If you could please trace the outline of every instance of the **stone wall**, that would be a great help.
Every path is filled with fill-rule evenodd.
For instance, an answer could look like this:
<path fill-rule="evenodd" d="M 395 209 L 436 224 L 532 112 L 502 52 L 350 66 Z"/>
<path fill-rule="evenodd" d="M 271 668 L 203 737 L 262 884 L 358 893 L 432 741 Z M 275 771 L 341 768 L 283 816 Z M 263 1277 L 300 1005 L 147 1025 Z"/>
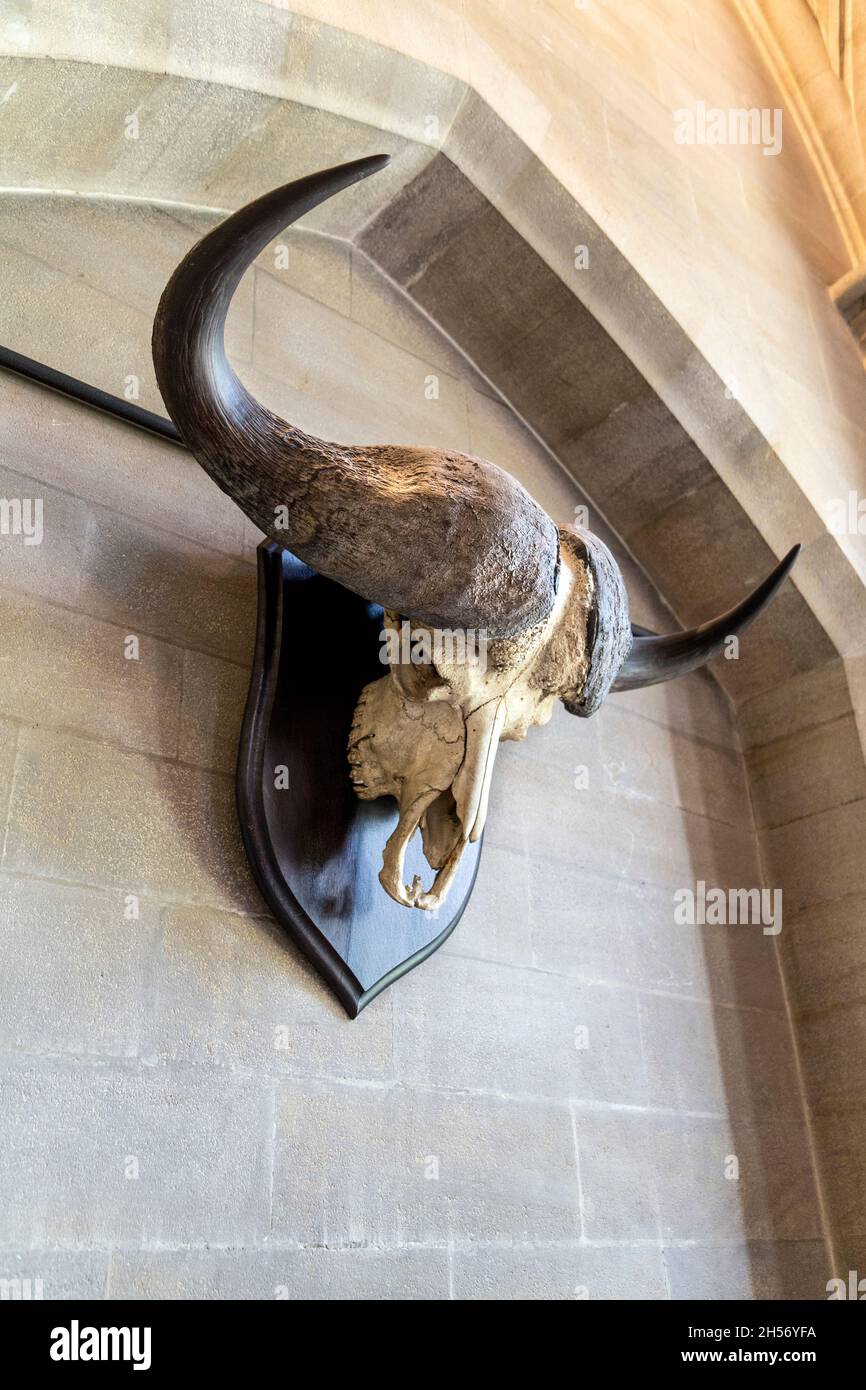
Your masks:
<path fill-rule="evenodd" d="M 848 248 L 789 110 L 781 152 L 676 144 L 673 116 L 685 106 L 778 106 L 780 92 L 742 21 L 748 0 L 560 0 L 412 0 L 411 5 L 299 0 L 290 7 L 219 0 L 204 25 L 192 0 L 153 0 L 133 16 L 96 0 L 85 11 L 11 1 L 1 21 L 0 242 L 8 259 L 0 333 L 10 345 L 159 410 L 146 341 L 159 288 L 194 232 L 266 185 L 377 147 L 393 153 L 392 169 L 317 215 L 278 276 L 268 256 L 240 291 L 229 349 L 252 386 L 276 408 L 333 437 L 438 442 L 487 454 L 522 477 L 559 520 L 588 494 L 592 524 L 613 526 L 640 622 L 698 621 L 737 598 L 796 538 L 807 543 L 793 580 L 743 645 L 743 659 L 715 672 L 737 710 L 705 679 L 613 701 L 589 727 L 563 719 L 502 759 L 479 893 L 450 948 L 378 1005 L 392 1022 L 362 1046 L 258 915 L 233 831 L 230 776 L 252 632 L 254 535 L 184 455 L 4 378 L 11 436 L 0 493 L 42 489 L 54 540 L 40 549 L 0 544 L 5 687 L 0 765 L 12 778 L 2 872 L 12 946 L 4 1046 L 16 1056 L 60 1060 L 53 1139 L 3 1241 L 10 1262 L 32 1243 L 51 1280 L 95 1278 L 153 1268 L 164 1228 L 170 1287 L 269 1289 L 276 1261 L 347 1288 L 396 1287 L 416 1246 L 437 1254 L 452 1291 L 653 1287 L 660 1245 L 671 1291 L 822 1289 L 814 1199 L 796 1199 L 813 1144 L 835 1272 L 862 1267 L 866 1027 L 862 998 L 866 691 L 862 533 L 827 529 L 827 502 L 864 488 L 866 385 L 855 344 L 828 291 L 846 280 Z M 147 1105 L 189 1106 L 205 1064 L 257 1079 L 250 1112 L 309 1064 L 318 1082 L 393 1090 L 393 1142 L 420 1146 L 433 1121 L 398 1109 L 414 1095 L 487 1095 L 577 1116 L 579 1214 L 552 1233 L 534 1208 L 524 1234 L 507 1195 L 526 1185 L 506 1156 L 491 1180 L 496 1141 L 452 1162 L 449 1188 L 416 1189 L 405 1151 L 394 1149 L 377 1208 L 366 1149 L 327 1201 L 298 1186 L 288 1208 L 316 1207 L 321 1229 L 291 1234 L 277 1195 L 227 1238 L 246 1254 L 194 1254 L 214 1213 L 169 1211 L 159 1185 L 113 1209 L 75 1112 L 113 1104 L 78 1083 L 118 1085 L 117 1113 L 150 1130 Z M 670 894 L 696 878 L 783 887 L 782 991 L 771 938 L 672 928 Z M 639 1059 L 586 1071 L 548 1030 L 586 986 L 616 1021 L 610 1057 L 638 1046 Z M 455 995 L 498 987 L 509 1007 L 444 1023 L 450 995 L 432 982 L 447 969 L 467 971 Z M 244 1199 L 214 1198 L 236 1215 L 261 1178 L 285 1171 L 266 1137 L 242 1160 Z M 287 996 L 300 1011 L 293 1062 L 272 1056 L 266 1031 Z M 748 1157 L 750 1181 L 709 1191 L 724 1146 Z M 238 966 L 268 941 L 251 994 L 236 999 Z M 609 1144 L 590 1128 L 597 1107 L 631 1130 Z M 387 219 L 402 203 L 415 217 L 395 255 Z M 36 1193 L 53 1163 L 57 1207 L 40 1223 Z M 126 891 L 142 896 L 136 934 L 114 914 Z M 808 1100 L 808 1135 L 791 1145 L 799 1078 Z M 438 1193 L 456 1220 L 416 1236 Z M 189 1123 L 203 1132 L 222 1104 L 215 1084 Z M 46 988 L 45 922 L 65 941 Z M 182 1076 L 172 1093 L 135 1089 L 135 1076 Z M 145 654 L 132 671 L 116 644 L 132 631 Z M 406 1230 L 377 1239 L 380 1219 L 409 1210 Z M 365 1232 L 354 1260 L 349 1188 Z M 300 1169 L 344 1172 L 309 1150 Z M 558 1159 L 540 1173 L 540 1191 L 554 1192 Z M 612 1237 L 596 1210 L 627 1213 Z M 439 401 L 427 401 L 418 382 L 439 375 Z M 575 271 L 577 243 L 588 243 L 591 271 Z M 574 786 L 575 746 L 590 787 Z M 674 1115 L 667 1141 L 645 1138 Z M 364 250 L 407 290 L 388 286 Z M 485 1192 L 500 1216 L 484 1225 Z"/>
<path fill-rule="evenodd" d="M 3 374 L 7 447 L 0 493 L 44 499 L 44 544 L 0 543 L 3 980 L 0 1020 L 0 1274 L 43 1278 L 46 1296 L 109 1292 L 112 1296 L 599 1297 L 822 1296 L 829 1268 L 776 942 L 758 928 L 675 925 L 674 891 L 696 882 L 757 886 L 762 874 L 743 757 L 727 700 L 707 675 L 614 699 L 589 723 L 565 715 L 500 755 L 478 885 L 465 918 L 441 952 L 349 1022 L 266 915 L 245 868 L 233 811 L 232 767 L 253 633 L 256 535 L 185 453 Z M 242 287 L 230 327 L 231 354 L 244 380 L 285 415 L 326 436 L 444 444 L 483 454 L 510 468 L 560 521 L 587 499 L 470 364 L 361 253 L 339 238 L 293 233 L 285 272 L 266 256 Z M 151 407 L 147 328 L 167 270 L 210 218 L 127 203 L 5 196 L 0 215 L 10 293 L 0 311 L 0 336 L 107 387 L 134 376 Z M 613 536 L 631 588 L 635 620 L 656 626 L 671 621 L 665 607 Z M 139 660 L 123 657 L 128 636 L 139 638 Z"/>

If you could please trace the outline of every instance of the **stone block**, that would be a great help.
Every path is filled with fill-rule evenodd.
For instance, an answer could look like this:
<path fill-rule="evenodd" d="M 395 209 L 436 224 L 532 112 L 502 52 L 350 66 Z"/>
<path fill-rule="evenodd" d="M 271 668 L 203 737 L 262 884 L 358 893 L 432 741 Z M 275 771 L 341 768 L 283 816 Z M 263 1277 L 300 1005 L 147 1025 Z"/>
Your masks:
<path fill-rule="evenodd" d="M 545 1248 L 517 1246 L 503 1249 L 480 1248 L 456 1253 L 454 1257 L 454 1297 L 460 1299 L 510 1301 L 619 1300 L 666 1299 L 668 1295 L 660 1248 L 654 1244 L 641 1246 L 613 1245 L 590 1246 L 584 1245 Z"/>
<path fill-rule="evenodd" d="M 0 1141 L 0 1174 L 5 1197 L 0 1215 L 0 1240 L 7 1246 L 87 1245 L 97 1248 L 122 1242 L 225 1243 L 264 1238 L 268 1228 L 268 1145 L 272 1122 L 268 1093 L 260 1082 L 240 1077 L 158 1069 L 140 1071 L 116 1064 L 97 1067 L 30 1059 L 3 1067 L 0 1082 L 5 1125 Z"/>
<path fill-rule="evenodd" d="M 861 997 L 857 1001 L 819 1013 L 799 1017 L 797 1026 L 806 1095 L 814 1115 L 833 1115 L 841 1112 L 866 1110 L 866 1071 L 863 1066 L 866 1055 L 866 1006 Z"/>
<path fill-rule="evenodd" d="M 826 1250 L 823 1241 L 758 1241 L 719 1245 L 696 1244 L 665 1247 L 664 1254 L 673 1299 L 690 1301 L 821 1300 L 826 1298 L 826 1283 L 830 1275 Z"/>
<path fill-rule="evenodd" d="M 645 1085 L 635 992 L 617 986 L 594 985 L 545 973 L 451 956 L 440 956 L 406 978 L 394 1000 L 394 1052 L 396 1077 L 406 1085 L 535 1097 L 574 1097 L 596 1101 L 635 1104 L 645 1100 Z"/>
<path fill-rule="evenodd" d="M 776 937 L 764 934 L 761 926 L 748 923 L 731 925 L 707 925 L 693 929 L 698 938 L 703 958 L 702 974 L 704 985 L 696 991 L 718 1003 L 784 1013 L 785 1003 Z M 786 930 L 783 917 L 782 937 Z"/>
<path fill-rule="evenodd" d="M 127 396 L 145 408 L 165 415 L 155 378 L 150 348 L 153 317 L 163 288 L 186 251 L 214 224 L 212 219 L 190 216 L 176 218 L 164 209 L 124 200 L 105 200 L 35 195 L 2 199 L 0 206 L 0 240 L 8 249 L 8 290 L 0 314 L 3 340 L 28 356 L 51 365 L 116 396 Z M 244 280 L 234 299 L 227 324 L 226 341 L 231 360 L 249 362 L 252 348 L 252 282 Z M 54 306 L 50 317 L 37 309 L 48 301 Z M 31 253 L 35 243 L 39 248 L 38 258 Z"/>
<path fill-rule="evenodd" d="M 640 690 L 611 694 L 605 704 L 605 709 L 620 709 L 675 730 L 680 733 L 728 748 L 738 747 L 732 708 L 716 681 L 705 670 L 679 680 L 658 684 Z M 676 631 L 676 621 L 668 610 L 664 627 L 659 624 L 659 630 Z"/>
<path fill-rule="evenodd" d="M 5 960 L 3 990 L 0 996 L 0 1049 L 31 1054 L 136 1057 L 140 1039 L 153 1007 L 154 959 L 158 936 L 158 908 L 145 899 L 131 905 L 122 893 L 103 893 L 66 884 L 1 877 L 0 882 L 0 926 Z"/>
<path fill-rule="evenodd" d="M 578 1235 L 577 1185 L 570 1115 L 565 1107 L 536 1103 L 521 1104 L 487 1096 L 451 1095 L 417 1089 L 315 1085 L 286 1081 L 279 1084 L 276 1114 L 272 1238 L 317 1245 L 466 1245 L 481 1241 L 557 1241 Z"/>
<path fill-rule="evenodd" d="M 614 519 L 621 535 L 627 536 L 684 496 L 693 493 L 713 476 L 710 465 L 658 397 L 649 391 L 616 406 L 606 418 L 578 438 L 562 452 L 569 469 L 591 493 L 596 504 Z"/>
<path fill-rule="evenodd" d="M 781 938 L 786 982 L 795 1014 L 816 1014 L 857 1004 L 866 994 L 866 896 L 851 895 L 837 900 L 816 904 L 787 922 Z"/>
<path fill-rule="evenodd" d="M 115 511 L 229 554 L 239 553 L 245 516 L 186 451 L 141 431 L 133 437 L 125 424 L 6 373 L 0 383 L 17 465 L 25 475 L 48 485 L 55 485 Z M 156 413 L 166 413 L 160 404 Z M 68 588 L 55 591 L 70 594 Z"/>
<path fill-rule="evenodd" d="M 350 1077 L 383 1077 L 391 1074 L 392 1028 L 390 991 L 377 1000 L 353 1022 L 290 941 L 285 931 L 269 919 L 245 917 L 208 908 L 176 907 L 163 910 L 160 952 L 155 965 L 157 1005 L 145 1048 L 149 1061 L 264 1073 Z"/>
<path fill-rule="evenodd" d="M 866 892 L 866 860 L 862 851 L 866 836 L 866 797 L 845 805 L 838 805 L 818 813 L 765 831 L 764 842 L 769 875 L 777 883 L 783 885 L 785 912 L 789 918 L 808 908 L 850 895 L 858 896 Z"/>
<path fill-rule="evenodd" d="M 500 849 L 495 844 L 485 844 L 481 855 L 476 883 L 466 908 L 455 930 L 442 947 L 443 952 L 513 965 L 532 965 L 532 934 L 529 878 L 531 866 L 522 856 Z"/>
<path fill-rule="evenodd" d="M 465 389 L 462 380 L 399 349 L 380 336 L 265 276 L 257 286 L 254 365 L 267 380 L 259 394 L 263 401 L 293 423 L 325 438 L 348 444 L 419 444 L 468 451 L 469 439 Z M 285 322 L 293 323 L 293 333 L 287 338 Z"/>
<path fill-rule="evenodd" d="M 582 868 L 564 863 L 534 859 L 528 862 L 532 932 L 533 960 L 538 969 L 576 976 L 584 979 L 624 984 L 629 982 L 629 940 L 622 909 L 623 902 L 640 896 L 640 888 L 622 881 L 593 874 Z M 670 918 L 668 893 L 663 891 L 666 918 Z"/>
<path fill-rule="evenodd" d="M 109 1258 L 108 1253 L 103 1251 L 70 1251 L 45 1249 L 17 1252 L 9 1250 L 0 1252 L 0 1301 L 96 1300 L 103 1297 L 106 1286 Z"/>
<path fill-rule="evenodd" d="M 241 1248 L 218 1250 L 198 1249 L 170 1251 L 114 1251 L 111 1259 L 110 1297 L 134 1300 L 193 1300 L 360 1301 L 440 1300 L 449 1298 L 448 1253 L 439 1249 L 384 1250 L 343 1248 L 302 1250 Z"/>
<path fill-rule="evenodd" d="M 61 595 L 66 603 L 75 604 L 80 592 L 89 508 L 77 498 L 7 468 L 0 468 L 0 585 L 6 588 L 51 598 Z M 12 463 L 17 461 L 17 451 L 14 445 L 7 455 Z"/>
<path fill-rule="evenodd" d="M 802 1104 L 795 1069 L 790 1029 L 785 1014 L 720 1006 L 673 996 L 642 994 L 640 1002 L 642 1038 L 645 1050 L 650 1104 L 700 1112 L 728 1113 L 746 1119 L 771 1116 L 796 1120 L 802 1117 Z"/>
<path fill-rule="evenodd" d="M 580 1179 L 583 1233 L 591 1242 L 624 1241 L 656 1241 L 660 1231 L 659 1207 L 656 1184 L 665 1185 L 666 1175 L 656 1173 L 653 1151 L 658 1120 L 654 1114 L 630 1109 L 587 1109 L 575 1106 L 574 1117 Z"/>
<path fill-rule="evenodd" d="M 785 1013 L 761 1009 L 720 1006 L 715 1009 L 715 1026 L 727 1105 L 730 1114 L 738 1120 L 775 1120 L 795 1123 L 802 1121 L 804 1109 L 803 1099 L 795 1064 L 791 1026 Z"/>
<path fill-rule="evenodd" d="M 846 714 L 837 719 L 754 748 L 746 756 L 758 829 L 776 827 L 866 798 L 866 767 L 854 714 Z"/>
<path fill-rule="evenodd" d="M 432 157 L 413 181 L 366 226 L 357 240 L 363 252 L 384 269 L 397 284 L 408 287 L 428 263 L 442 255 L 453 239 L 471 225 L 485 209 L 486 201 L 474 186 L 445 156 Z M 420 207 L 429 212 L 427 216 L 418 216 Z"/>
<path fill-rule="evenodd" d="M 646 382 L 597 321 L 548 270 L 558 287 L 551 311 L 535 328 L 515 337 L 504 331 L 498 337 L 498 354 L 490 363 L 479 357 L 479 364 L 547 443 L 558 452 L 580 487 L 592 496 L 594 479 L 576 468 L 571 446 L 624 403 L 642 398 L 647 391 Z M 457 324 L 452 323 L 450 332 L 457 333 Z"/>
<path fill-rule="evenodd" d="M 659 801 L 734 826 L 748 826 L 750 819 L 749 797 L 742 758 L 733 750 L 651 724 L 626 708 L 605 708 L 599 721 L 601 762 L 606 786 L 616 794 Z"/>
<path fill-rule="evenodd" d="M 160 147 L 159 134 L 152 126 L 151 133 L 157 140 L 138 141 L 124 137 L 126 117 L 150 104 L 159 88 L 161 79 L 153 73 L 126 68 L 110 71 L 92 65 L 60 60 L 36 64 L 24 57 L 7 57 L 0 60 L 0 83 L 5 91 L 17 83 L 9 116 L 9 135 L 4 141 L 2 175 L 5 187 L 75 188 L 79 191 L 127 191 L 140 185 L 140 172 Z M 60 113 L 80 134 L 73 147 L 57 136 Z M 166 112 L 169 123 L 178 112 Z M 165 141 L 168 132 L 164 127 L 161 138 Z"/>
<path fill-rule="evenodd" d="M 351 260 L 351 282 L 350 317 L 362 328 L 379 336 L 413 357 L 442 369 L 451 376 L 464 377 L 473 382 L 478 389 L 489 393 L 491 388 L 477 372 L 471 362 L 418 308 L 408 293 L 395 285 L 357 244 L 350 248 Z M 314 275 L 312 291 L 298 278 L 293 282 L 298 289 L 319 299 L 318 280 Z"/>
<path fill-rule="evenodd" d="M 863 1201 L 863 1194 L 866 1183 L 866 1157 L 864 1153 L 863 1136 L 866 1113 L 862 1108 L 852 1108 L 843 1113 L 816 1115 L 814 1129 L 821 1174 L 822 1190 L 835 1249 L 835 1263 L 831 1274 L 847 1281 L 850 1270 L 856 1270 L 860 1279 L 864 1277 L 864 1249 L 866 1245 L 866 1208 Z"/>
<path fill-rule="evenodd" d="M 176 900 L 192 899 L 230 907 L 262 909 L 243 856 L 231 778 L 126 752 L 88 740 L 43 730 L 22 729 L 3 865 L 4 869 Z"/>
<path fill-rule="evenodd" d="M 279 284 L 289 286 L 346 317 L 352 316 L 353 290 L 353 276 L 352 271 L 353 249 L 348 243 L 294 226 L 287 229 L 256 261 L 256 273 L 271 278 Z"/>
<path fill-rule="evenodd" d="M 0 787 L 0 812 L 5 824 L 12 788 L 12 779 L 17 747 L 18 731 L 16 724 L 0 718 Z"/>
<path fill-rule="evenodd" d="M 700 877 L 709 884 L 753 886 L 761 883 L 753 834 L 742 825 L 734 826 L 647 798 L 618 796 L 605 790 L 590 766 L 589 787 L 575 786 L 575 766 L 586 761 L 578 751 L 573 761 L 556 767 L 525 758 L 506 745 L 499 753 L 494 774 L 486 833 L 491 842 L 512 850 L 524 851 L 534 858 L 559 861 L 596 873 L 600 862 L 606 864 L 611 877 L 679 888 L 691 885 Z"/>
<path fill-rule="evenodd" d="M 183 654 L 183 695 L 180 713 L 178 756 L 183 761 L 233 774 L 237 763 L 240 734 L 250 677 L 247 668 L 188 648 Z"/>
<path fill-rule="evenodd" d="M 665 1240 L 739 1243 L 745 1239 L 770 1240 L 782 1243 L 821 1240 L 823 1235 L 808 1137 L 804 1124 L 758 1124 L 694 1116 L 658 1117 L 648 1146 L 655 1169 L 662 1233 Z"/>
<path fill-rule="evenodd" d="M 177 753 L 183 655 L 176 646 L 137 633 L 137 655 L 128 658 L 127 632 L 123 627 L 96 620 L 78 612 L 32 599 L 25 605 L 9 591 L 0 591 L 0 626 L 6 639 L 0 656 L 0 710 L 25 722 L 69 729 L 119 742 L 130 749 L 173 757 Z"/>
<path fill-rule="evenodd" d="M 130 633 L 139 631 L 213 653 L 248 666 L 254 645 L 256 613 L 256 572 L 248 562 L 101 510 L 96 512 L 90 534 L 80 599 L 81 607 L 92 614 L 125 626 Z"/>

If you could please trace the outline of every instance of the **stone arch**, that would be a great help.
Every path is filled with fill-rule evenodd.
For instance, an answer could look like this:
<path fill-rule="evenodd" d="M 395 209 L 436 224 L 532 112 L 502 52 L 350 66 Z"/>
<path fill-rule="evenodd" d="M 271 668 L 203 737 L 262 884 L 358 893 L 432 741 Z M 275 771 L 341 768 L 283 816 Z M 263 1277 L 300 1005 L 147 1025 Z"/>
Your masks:
<path fill-rule="evenodd" d="M 803 387 L 799 360 L 746 392 L 707 345 L 716 306 L 708 303 L 705 333 L 656 289 L 676 274 L 655 264 L 640 240 L 653 191 L 637 187 L 634 217 L 586 205 L 570 186 L 560 143 L 551 142 L 550 112 L 497 32 L 474 34 L 474 70 L 424 63 L 407 31 L 348 33 L 308 16 L 229 4 L 202 28 L 191 5 L 165 5 L 161 22 L 131 28 L 128 16 L 91 6 L 90 22 L 46 10 L 5 24 L 2 86 L 8 123 L 3 190 L 52 190 L 219 211 L 313 166 L 370 151 L 371 139 L 395 155 L 391 171 L 366 186 L 350 210 L 330 208 L 310 228 L 351 241 L 448 333 L 568 470 L 683 623 L 698 621 L 726 606 L 798 538 L 806 548 L 791 583 L 749 639 L 748 663 L 717 665 L 716 676 L 738 708 L 766 871 L 790 893 L 799 932 L 788 972 L 820 1157 L 829 1152 L 843 1111 L 863 1103 L 855 1081 L 842 1078 L 829 1111 L 819 1093 L 844 1031 L 840 1012 L 857 1001 L 833 996 L 822 1028 L 808 1011 L 813 978 L 798 965 L 820 923 L 836 972 L 850 951 L 849 925 L 866 911 L 862 847 L 866 818 L 862 742 L 866 693 L 866 606 L 863 601 L 864 537 L 828 531 L 822 504 L 862 483 L 864 385 L 858 384 L 842 341 L 820 320 L 832 415 L 808 410 L 810 458 L 792 449 L 790 429 L 771 430 L 774 391 L 784 391 L 784 413 Z M 847 1203 L 844 1180 L 828 1169 L 824 1177 L 831 1223 Z M 841 276 L 838 246 L 821 244 L 814 252 L 828 286 Z M 126 138 L 125 121 L 133 113 L 151 124 L 152 143 Z M 520 118 L 510 125 L 490 90 L 499 79 Z M 430 19 L 459 41 L 447 7 L 433 6 Z M 669 255 L 685 255 L 688 239 L 672 224 Z M 32 133 L 37 113 L 45 135 L 16 142 L 15 121 Z M 593 274 L 583 276 L 574 260 L 576 247 L 587 247 Z M 587 135 L 588 157 L 605 135 L 603 118 Z M 681 188 L 671 165 L 660 182 L 674 198 Z M 858 1133 L 840 1141 L 854 1164 Z M 781 317 L 780 337 L 802 320 Z"/>

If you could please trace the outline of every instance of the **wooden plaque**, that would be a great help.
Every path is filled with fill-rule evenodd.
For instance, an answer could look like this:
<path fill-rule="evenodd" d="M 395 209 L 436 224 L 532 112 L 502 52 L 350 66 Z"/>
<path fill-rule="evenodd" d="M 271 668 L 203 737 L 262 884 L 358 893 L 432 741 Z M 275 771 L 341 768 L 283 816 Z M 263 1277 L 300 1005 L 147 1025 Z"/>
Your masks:
<path fill-rule="evenodd" d="M 397 803 L 390 797 L 364 803 L 355 796 L 349 777 L 347 741 L 356 702 L 363 685 L 387 673 L 380 659 L 382 610 L 313 571 L 272 541 L 264 541 L 258 550 L 258 614 L 255 656 L 238 757 L 237 804 L 246 853 L 261 892 L 274 915 L 333 990 L 353 1019 L 382 990 L 433 953 L 455 928 L 473 889 L 482 842 L 468 845 L 445 906 L 436 914 L 397 905 L 377 881 L 385 842 L 397 823 Z M 427 883 L 434 876 L 421 851 L 418 832 L 406 855 L 407 882 L 418 872 Z"/>

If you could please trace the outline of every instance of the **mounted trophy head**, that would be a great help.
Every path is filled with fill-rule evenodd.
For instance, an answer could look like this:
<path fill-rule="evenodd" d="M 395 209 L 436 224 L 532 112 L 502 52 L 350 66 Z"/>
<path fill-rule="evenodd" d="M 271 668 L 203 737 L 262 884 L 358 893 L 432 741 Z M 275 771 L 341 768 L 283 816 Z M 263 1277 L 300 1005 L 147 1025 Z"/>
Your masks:
<path fill-rule="evenodd" d="M 281 230 L 334 194 L 383 167 L 388 157 L 377 155 L 313 175 L 269 193 L 229 217 L 200 241 L 181 262 L 162 295 L 153 327 L 153 354 L 158 384 L 170 415 L 195 458 L 265 534 L 317 571 L 385 609 L 389 673 L 363 687 L 349 737 L 347 772 L 361 800 L 396 797 L 400 818 L 385 847 L 380 882 L 398 904 L 430 910 L 442 905 L 467 845 L 482 835 L 498 742 L 523 738 L 531 726 L 548 722 L 557 699 L 581 718 L 594 714 L 610 691 L 635 689 L 691 672 L 721 652 L 728 637 L 740 634 L 771 599 L 790 571 L 800 547 L 795 547 L 754 592 L 730 612 L 693 630 L 660 637 L 632 632 L 623 577 L 607 547 L 590 532 L 556 525 L 515 479 L 494 464 L 457 452 L 406 446 L 344 446 L 320 440 L 287 423 L 258 403 L 237 378 L 224 353 L 224 326 L 229 304 L 246 268 Z M 426 859 L 436 873 L 430 889 L 403 883 L 406 846 L 420 827 Z"/>

